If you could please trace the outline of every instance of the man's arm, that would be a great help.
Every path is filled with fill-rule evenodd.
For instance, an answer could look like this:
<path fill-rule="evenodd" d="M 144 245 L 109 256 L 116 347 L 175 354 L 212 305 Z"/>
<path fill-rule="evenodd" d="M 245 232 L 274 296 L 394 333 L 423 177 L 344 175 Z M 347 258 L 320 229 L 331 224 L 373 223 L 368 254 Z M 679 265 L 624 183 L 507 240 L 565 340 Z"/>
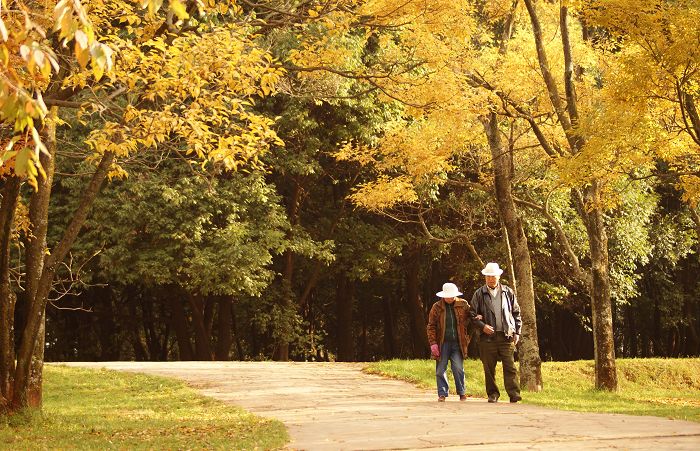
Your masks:
<path fill-rule="evenodd" d="M 437 317 L 436 306 L 434 303 L 429 314 L 427 328 L 426 327 L 428 339 L 430 345 L 437 344 Z"/>
<path fill-rule="evenodd" d="M 470 309 L 469 313 L 473 327 L 480 332 L 483 331 L 485 324 L 483 320 L 483 317 L 479 309 L 479 298 L 481 294 L 480 290 L 476 290 L 471 300 L 470 305 Z"/>
<path fill-rule="evenodd" d="M 512 311 L 512 315 L 514 319 L 515 323 L 515 334 L 520 335 L 521 333 L 521 329 L 522 323 L 520 309 L 515 293 L 511 290 L 513 302 Z"/>

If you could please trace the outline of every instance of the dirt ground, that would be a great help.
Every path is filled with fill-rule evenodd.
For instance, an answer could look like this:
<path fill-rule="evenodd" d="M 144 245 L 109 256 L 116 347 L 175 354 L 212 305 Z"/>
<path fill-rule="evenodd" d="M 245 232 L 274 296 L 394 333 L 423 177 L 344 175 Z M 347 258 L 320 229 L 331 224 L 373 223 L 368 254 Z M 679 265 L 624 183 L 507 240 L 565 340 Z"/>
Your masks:
<path fill-rule="evenodd" d="M 287 449 L 302 450 L 461 449 L 496 450 L 518 450 L 527 449 L 550 450 L 570 449 L 585 450 L 613 449 L 636 450 L 700 450 L 700 423 L 653 417 L 559 411 L 525 404 L 487 403 L 485 399 L 475 398 L 462 402 L 455 396 L 449 397 L 445 403 L 437 403 L 434 391 L 421 390 L 407 383 L 361 373 L 362 364 L 342 363 L 259 362 L 97 362 L 93 363 L 69 363 L 65 365 L 129 371 L 181 378 L 203 394 L 240 406 L 256 414 L 281 420 L 287 427 L 292 439 Z"/>

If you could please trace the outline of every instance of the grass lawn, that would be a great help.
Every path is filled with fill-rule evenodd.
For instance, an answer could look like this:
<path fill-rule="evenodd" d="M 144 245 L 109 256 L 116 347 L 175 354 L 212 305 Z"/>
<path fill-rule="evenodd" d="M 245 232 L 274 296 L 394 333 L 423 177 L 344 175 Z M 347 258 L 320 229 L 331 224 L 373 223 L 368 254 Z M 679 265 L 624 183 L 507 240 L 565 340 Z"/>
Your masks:
<path fill-rule="evenodd" d="M 688 359 L 617 359 L 617 367 L 619 391 L 611 393 L 593 389 L 594 369 L 592 361 L 544 362 L 542 366 L 544 388 L 540 393 L 522 392 L 523 402 L 545 406 L 557 409 L 659 416 L 700 422 L 700 358 Z M 369 364 L 365 371 L 411 382 L 426 389 L 436 390 L 435 363 L 431 360 L 392 360 Z M 486 398 L 481 361 L 468 359 L 465 364 L 467 395 Z M 497 382 L 501 391 L 501 397 L 507 398 L 503 385 L 500 362 L 497 368 Z M 450 375 L 450 392 L 454 394 L 454 384 Z"/>
<path fill-rule="evenodd" d="M 42 411 L 31 411 L 9 417 L 0 417 L 0 449 L 273 449 L 282 447 L 288 440 L 286 429 L 281 422 L 256 416 L 243 410 L 197 394 L 183 383 L 172 379 L 104 370 L 95 370 L 47 365 L 44 370 L 44 407 Z"/>

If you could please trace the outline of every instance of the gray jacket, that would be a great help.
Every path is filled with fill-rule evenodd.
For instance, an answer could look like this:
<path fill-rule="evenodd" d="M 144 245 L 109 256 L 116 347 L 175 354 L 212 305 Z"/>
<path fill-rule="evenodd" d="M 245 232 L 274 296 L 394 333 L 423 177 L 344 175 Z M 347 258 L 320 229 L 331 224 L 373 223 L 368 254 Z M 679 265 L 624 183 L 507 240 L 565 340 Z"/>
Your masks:
<path fill-rule="evenodd" d="M 515 294 L 508 286 L 501 284 L 502 295 L 506 299 L 502 304 L 502 308 L 500 312 L 495 312 L 491 309 L 491 296 L 489 292 L 488 287 L 484 285 L 475 291 L 470 303 L 471 308 L 470 310 L 471 320 L 474 327 L 479 335 L 483 334 L 483 327 L 487 324 L 495 328 L 496 324 L 496 319 L 495 314 L 500 313 L 502 316 L 502 322 L 504 326 L 508 325 L 507 336 L 512 338 L 513 334 L 520 335 L 522 323 L 521 319 L 520 310 Z M 476 319 L 477 315 L 481 315 L 483 319 Z"/>

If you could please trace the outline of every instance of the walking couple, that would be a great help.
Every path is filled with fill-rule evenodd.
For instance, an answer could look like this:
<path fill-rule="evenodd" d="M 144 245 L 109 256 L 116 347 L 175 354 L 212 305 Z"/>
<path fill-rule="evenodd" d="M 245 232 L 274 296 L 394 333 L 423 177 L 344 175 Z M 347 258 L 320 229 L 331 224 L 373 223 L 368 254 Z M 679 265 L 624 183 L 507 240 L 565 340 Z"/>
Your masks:
<path fill-rule="evenodd" d="M 449 388 L 446 374 L 448 362 L 451 366 L 457 393 L 462 401 L 466 399 L 463 359 L 466 358 L 470 337 L 468 326 L 472 325 L 477 333 L 479 353 L 482 362 L 488 402 L 497 402 L 501 394 L 495 380 L 495 370 L 498 359 L 502 361 L 504 384 L 511 402 L 517 402 L 521 400 L 520 392 L 514 360 L 514 351 L 520 337 L 521 327 L 520 309 L 514 292 L 508 287 L 500 283 L 500 277 L 503 272 L 497 263 L 488 263 L 481 272 L 485 278 L 485 284 L 475 291 L 470 302 L 458 297 L 462 294 L 454 283 L 444 283 L 442 291 L 435 294 L 442 299 L 435 302 L 430 311 L 427 330 L 432 356 L 436 361 L 436 374 L 438 401 L 444 402 L 448 395 Z"/>

